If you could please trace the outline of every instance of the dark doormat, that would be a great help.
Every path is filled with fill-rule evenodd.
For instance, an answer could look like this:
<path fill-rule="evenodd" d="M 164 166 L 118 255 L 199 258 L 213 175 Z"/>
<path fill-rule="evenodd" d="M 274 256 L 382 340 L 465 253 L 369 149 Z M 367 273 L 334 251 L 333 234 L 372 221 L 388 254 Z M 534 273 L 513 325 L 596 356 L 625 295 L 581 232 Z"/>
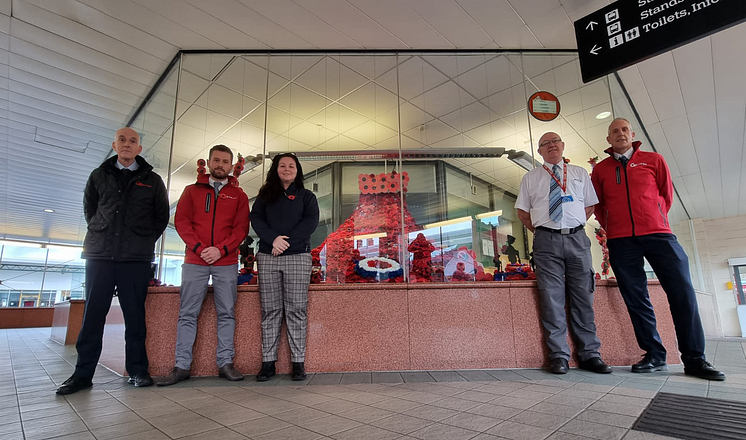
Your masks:
<path fill-rule="evenodd" d="M 731 440 L 746 439 L 746 402 L 742 402 L 666 393 L 658 393 L 643 412 L 631 429 L 684 439 L 701 440 Z"/>

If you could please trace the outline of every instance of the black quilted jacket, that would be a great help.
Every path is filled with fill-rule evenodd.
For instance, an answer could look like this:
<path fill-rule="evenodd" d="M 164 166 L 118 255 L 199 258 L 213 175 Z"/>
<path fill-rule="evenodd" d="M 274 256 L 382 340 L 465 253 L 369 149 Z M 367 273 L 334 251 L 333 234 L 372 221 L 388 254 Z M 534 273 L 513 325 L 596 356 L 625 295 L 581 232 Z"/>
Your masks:
<path fill-rule="evenodd" d="M 169 217 L 169 207 L 166 189 L 161 177 L 152 170 L 152 166 L 139 156 L 135 158 L 140 167 L 131 174 L 131 178 L 127 179 L 124 172 L 116 167 L 117 155 L 106 161 L 91 173 L 84 192 L 84 213 L 88 226 L 83 249 L 82 257 L 86 259 L 103 259 L 117 261 L 152 261 L 154 257 L 154 249 L 155 243 L 167 226 Z"/>

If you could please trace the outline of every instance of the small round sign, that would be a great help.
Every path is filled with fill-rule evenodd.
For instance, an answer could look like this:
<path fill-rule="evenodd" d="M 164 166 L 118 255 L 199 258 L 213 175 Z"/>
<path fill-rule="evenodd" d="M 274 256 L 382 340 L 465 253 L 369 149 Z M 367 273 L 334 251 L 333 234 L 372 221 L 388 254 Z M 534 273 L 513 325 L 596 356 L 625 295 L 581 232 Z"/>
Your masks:
<path fill-rule="evenodd" d="M 529 113 L 535 118 L 541 121 L 547 122 L 555 119 L 559 116 L 560 110 L 560 102 L 556 96 L 549 92 L 544 91 L 540 91 L 531 95 L 528 101 L 528 105 Z"/>

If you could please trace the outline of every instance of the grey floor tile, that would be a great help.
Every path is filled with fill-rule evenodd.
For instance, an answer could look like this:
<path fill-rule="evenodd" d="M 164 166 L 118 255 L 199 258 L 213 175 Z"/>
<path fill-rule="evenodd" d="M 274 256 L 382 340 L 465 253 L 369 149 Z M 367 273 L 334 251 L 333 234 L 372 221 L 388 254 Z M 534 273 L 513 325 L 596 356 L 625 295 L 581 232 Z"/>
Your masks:
<path fill-rule="evenodd" d="M 483 432 L 493 427 L 502 422 L 502 420 L 469 413 L 459 413 L 443 420 L 440 423 L 454 426 L 478 432 Z"/>
<path fill-rule="evenodd" d="M 640 415 L 644 407 L 630 406 L 616 403 L 604 402 L 594 402 L 588 409 L 616 414 L 619 414 L 636 417 Z"/>
<path fill-rule="evenodd" d="M 38 427 L 30 426 L 24 426 L 24 435 L 27 440 L 39 440 L 51 438 L 51 437 L 79 433 L 84 432 L 88 432 L 88 429 L 82 421 L 73 421 L 65 423 Z"/>
<path fill-rule="evenodd" d="M 436 401 L 431 404 L 435 406 L 458 411 L 465 411 L 480 405 L 480 403 L 475 401 L 457 398 L 458 397 L 447 397 Z"/>
<path fill-rule="evenodd" d="M 427 392 L 422 392 L 417 391 L 400 396 L 401 399 L 408 400 L 425 404 L 429 404 L 448 398 L 441 395 L 431 393 Z"/>
<path fill-rule="evenodd" d="M 373 426 L 368 425 L 364 425 L 334 435 L 331 437 L 337 440 L 391 440 L 400 438 L 401 434 Z"/>
<path fill-rule="evenodd" d="M 309 383 L 310 386 L 317 385 L 339 385 L 342 378 L 343 374 L 339 373 L 316 373 Z"/>
<path fill-rule="evenodd" d="M 486 373 L 498 380 L 503 381 L 525 381 L 526 377 L 519 374 L 515 372 L 520 370 L 485 370 Z"/>
<path fill-rule="evenodd" d="M 509 421 L 505 421 L 487 431 L 487 433 L 503 438 L 514 440 L 541 440 L 549 436 L 554 431 L 545 428 L 517 423 Z"/>
<path fill-rule="evenodd" d="M 130 423 L 142 420 L 140 416 L 133 412 L 122 412 L 119 413 L 86 419 L 85 422 L 90 429 L 94 430 L 100 428 L 126 423 Z"/>
<path fill-rule="evenodd" d="M 293 425 L 297 425 L 301 423 L 310 421 L 328 416 L 328 413 L 309 407 L 304 407 L 280 413 L 274 415 L 274 417 L 287 422 Z"/>
<path fill-rule="evenodd" d="M 324 437 L 322 435 L 306 429 L 296 426 L 291 426 L 286 428 L 253 437 L 254 440 L 314 440 L 322 438 Z"/>
<path fill-rule="evenodd" d="M 321 403 L 317 404 L 309 405 L 312 407 L 320 410 L 330 414 L 338 414 L 356 409 L 366 407 L 363 405 L 348 401 L 339 399 L 334 399 L 334 400 Z"/>
<path fill-rule="evenodd" d="M 508 396 L 499 396 L 488 403 L 519 409 L 528 409 L 533 406 L 539 403 L 544 400 L 538 399 L 526 399 L 518 397 Z"/>
<path fill-rule="evenodd" d="M 600 440 L 619 440 L 627 433 L 627 429 L 611 426 L 609 425 L 574 419 L 560 428 L 561 431 L 584 436 Z"/>
<path fill-rule="evenodd" d="M 403 412 L 404 414 L 434 422 L 438 422 L 454 415 L 458 414 L 458 411 L 453 410 L 432 405 L 423 405 Z"/>
<path fill-rule="evenodd" d="M 469 413 L 481 415 L 487 417 L 495 418 L 504 420 L 512 417 L 522 412 L 522 410 L 513 408 L 505 407 L 497 405 L 489 404 L 483 404 L 465 411 Z"/>
<path fill-rule="evenodd" d="M 374 403 L 383 401 L 388 399 L 389 397 L 378 394 L 363 392 L 358 392 L 342 397 L 346 400 L 360 404 L 369 405 Z"/>
<path fill-rule="evenodd" d="M 653 398 L 646 398 L 630 396 L 626 396 L 617 394 L 612 394 L 610 393 L 598 399 L 598 402 L 618 403 L 633 406 L 640 406 L 644 407 L 648 405 Z"/>
<path fill-rule="evenodd" d="M 235 431 L 252 438 L 268 433 L 286 428 L 292 426 L 288 423 L 273 417 L 266 416 L 261 418 L 233 425 L 230 428 Z"/>
<path fill-rule="evenodd" d="M 400 373 L 396 372 L 373 372 L 371 378 L 372 383 L 403 383 L 404 381 Z"/>
<path fill-rule="evenodd" d="M 433 423 L 432 421 L 401 414 L 395 414 L 395 415 L 374 421 L 370 423 L 371 425 L 401 434 L 409 434 L 415 431 L 423 428 Z"/>
<path fill-rule="evenodd" d="M 462 376 L 455 371 L 427 371 L 437 382 L 466 382 L 467 380 Z"/>
<path fill-rule="evenodd" d="M 218 428 L 218 429 L 184 437 L 182 437 L 178 440 L 245 440 L 249 438 L 242 435 L 228 428 Z"/>
<path fill-rule="evenodd" d="M 707 397 L 718 399 L 737 401 L 742 402 L 746 402 L 746 393 L 739 392 L 735 393 L 715 392 L 709 391 Z"/>
<path fill-rule="evenodd" d="M 332 436 L 339 433 L 353 429 L 362 425 L 361 423 L 342 417 L 334 415 L 330 415 L 323 418 L 317 419 L 299 424 L 301 427 L 326 436 Z"/>
<path fill-rule="evenodd" d="M 366 406 L 365 406 L 336 414 L 342 417 L 347 418 L 362 423 L 370 423 L 396 414 L 393 412 Z"/>
<path fill-rule="evenodd" d="M 371 376 L 371 372 L 355 372 L 353 373 L 344 373 L 339 383 L 339 384 L 344 385 L 351 384 L 372 383 Z"/>
<path fill-rule="evenodd" d="M 264 417 L 266 416 L 259 412 L 233 404 L 223 402 L 222 404 L 200 409 L 194 410 L 197 413 L 213 421 L 225 426 L 237 424 Z"/>
<path fill-rule="evenodd" d="M 496 398 L 495 394 L 471 390 L 468 390 L 455 395 L 454 397 L 466 400 L 477 401 L 475 402 L 485 403 L 490 402 Z"/>
<path fill-rule="evenodd" d="M 559 415 L 549 414 L 527 410 L 509 419 L 512 422 L 541 427 L 546 429 L 555 430 L 571 420 L 571 418 Z"/>
<path fill-rule="evenodd" d="M 486 382 L 497 381 L 498 379 L 490 374 L 485 370 L 457 370 L 457 373 L 468 381 L 473 381 Z"/>
<path fill-rule="evenodd" d="M 402 372 L 401 375 L 405 383 L 414 383 L 431 382 L 435 382 L 435 379 L 427 372 Z"/>
<path fill-rule="evenodd" d="M 402 413 L 408 410 L 419 407 L 424 405 L 422 403 L 396 398 L 391 398 L 378 402 L 373 402 L 370 406 L 381 409 L 398 413 Z"/>
<path fill-rule="evenodd" d="M 178 438 L 190 435 L 192 435 L 214 430 L 221 427 L 221 425 L 211 420 L 203 418 L 186 422 L 159 428 L 167 435 L 173 438 Z"/>
<path fill-rule="evenodd" d="M 429 426 L 410 434 L 410 436 L 423 440 L 464 440 L 471 439 L 477 435 L 478 433 L 474 431 L 455 426 L 438 423 L 435 423 Z"/>
<path fill-rule="evenodd" d="M 23 428 L 19 420 L 15 422 L 7 423 L 0 424 L 0 436 L 4 437 L 4 436 L 22 432 Z"/>
<path fill-rule="evenodd" d="M 589 437 L 582 436 L 565 432 L 557 431 L 550 435 L 546 440 L 588 440 Z"/>
<path fill-rule="evenodd" d="M 638 417 L 620 414 L 617 414 L 589 409 L 584 411 L 577 416 L 576 417 L 577 420 L 581 420 L 604 424 L 621 428 L 631 428 Z"/>

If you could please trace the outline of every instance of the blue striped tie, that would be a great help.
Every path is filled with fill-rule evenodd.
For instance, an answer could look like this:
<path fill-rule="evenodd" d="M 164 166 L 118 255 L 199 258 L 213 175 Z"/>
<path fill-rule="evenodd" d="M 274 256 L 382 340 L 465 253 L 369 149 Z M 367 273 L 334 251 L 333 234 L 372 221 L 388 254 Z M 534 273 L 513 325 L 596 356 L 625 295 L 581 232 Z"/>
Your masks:
<path fill-rule="evenodd" d="M 561 200 L 562 196 L 562 191 L 560 186 L 557 181 L 561 178 L 559 165 L 554 165 L 552 170 L 557 179 L 552 178 L 550 182 L 549 203 L 549 215 L 551 220 L 556 223 L 559 223 L 562 218 L 563 213 Z"/>

